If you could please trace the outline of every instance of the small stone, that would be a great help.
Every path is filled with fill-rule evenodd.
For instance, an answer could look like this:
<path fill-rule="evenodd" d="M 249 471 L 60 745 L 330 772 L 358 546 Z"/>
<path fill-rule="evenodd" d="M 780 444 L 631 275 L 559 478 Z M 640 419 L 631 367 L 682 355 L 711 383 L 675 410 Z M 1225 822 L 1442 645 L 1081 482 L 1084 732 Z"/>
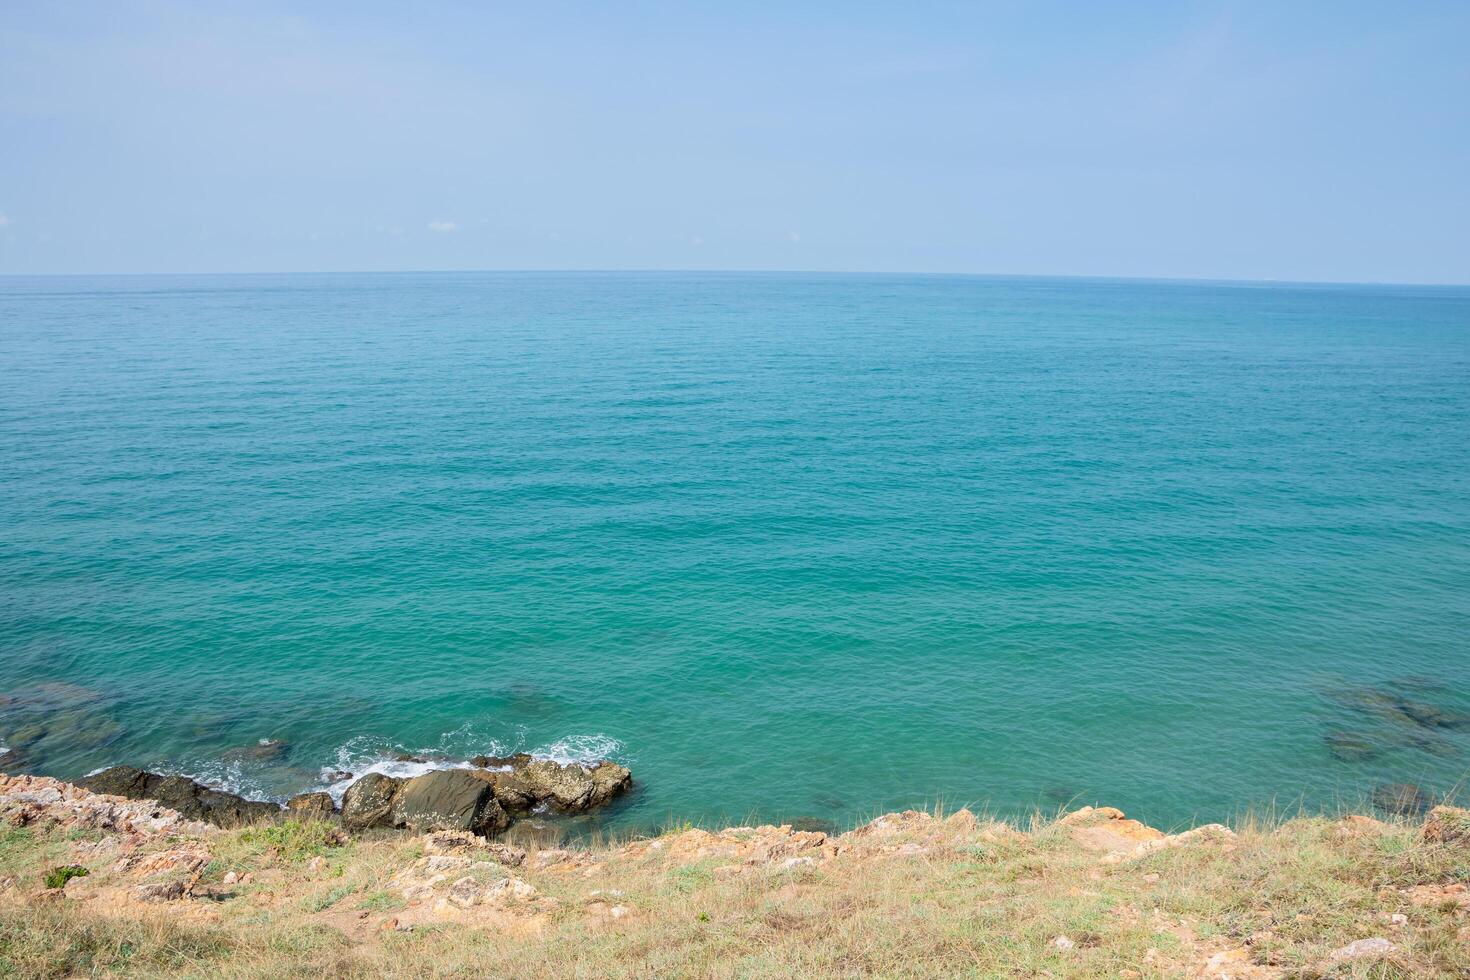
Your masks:
<path fill-rule="evenodd" d="M 1383 937 L 1373 937 L 1355 941 L 1330 953 L 1330 957 L 1335 960 L 1352 960 L 1361 958 L 1382 956 L 1395 952 L 1397 948 L 1395 944 Z"/>
<path fill-rule="evenodd" d="M 1249 962 L 1249 950 L 1244 947 L 1218 952 L 1209 957 L 1206 963 L 1206 969 L 1217 973 L 1234 964 L 1243 964 Z"/>
<path fill-rule="evenodd" d="M 484 888 L 472 877 L 465 877 L 458 880 L 450 887 L 447 898 L 449 902 L 462 908 L 469 908 L 479 903 L 484 895 Z"/>
<path fill-rule="evenodd" d="M 444 873 L 469 868 L 473 862 L 469 857 L 453 855 L 434 854 L 424 859 L 423 865 L 431 873 Z"/>
<path fill-rule="evenodd" d="M 510 877 L 499 881 L 486 890 L 485 897 L 500 900 L 512 899 L 517 900 L 529 900 L 537 895 L 537 890 L 527 882 L 515 877 Z"/>
<path fill-rule="evenodd" d="M 1073 940 L 1065 936 L 1056 936 L 1049 942 L 1052 946 L 1060 950 L 1070 950 L 1075 948 L 1076 944 Z"/>
<path fill-rule="evenodd" d="M 138 901 L 147 902 L 160 902 L 176 900 L 183 898 L 186 892 L 186 884 L 182 881 L 173 881 L 139 885 L 133 891 L 133 895 Z"/>
<path fill-rule="evenodd" d="M 315 856 L 307 863 L 307 871 L 312 874 L 319 874 L 327 868 L 327 860 L 321 856 Z"/>
<path fill-rule="evenodd" d="M 1407 915 L 1400 913 L 1395 913 L 1390 916 L 1389 920 L 1391 925 L 1398 926 L 1405 925 L 1408 921 Z"/>
<path fill-rule="evenodd" d="M 223 875 L 222 884 L 229 886 L 239 883 L 240 877 L 238 873 L 232 870 Z"/>
<path fill-rule="evenodd" d="M 807 856 L 801 857 L 791 857 L 782 862 L 783 869 L 792 869 L 800 867 L 807 867 L 814 866 L 816 862 L 814 858 Z"/>
<path fill-rule="evenodd" d="M 622 905 L 614 905 L 608 911 L 609 917 L 613 919 L 620 919 L 626 916 L 630 913 L 630 909 L 626 906 Z"/>

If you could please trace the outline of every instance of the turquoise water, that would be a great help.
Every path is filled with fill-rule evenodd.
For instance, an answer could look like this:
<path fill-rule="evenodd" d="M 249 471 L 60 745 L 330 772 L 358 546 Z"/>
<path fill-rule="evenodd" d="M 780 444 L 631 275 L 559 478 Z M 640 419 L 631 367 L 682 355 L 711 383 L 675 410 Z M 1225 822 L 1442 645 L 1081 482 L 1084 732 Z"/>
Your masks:
<path fill-rule="evenodd" d="M 320 783 L 322 767 L 361 771 L 399 748 L 450 754 L 530 748 L 570 757 L 608 753 L 633 767 L 641 790 L 608 820 L 637 827 L 677 818 L 814 817 L 839 821 L 939 799 L 1013 812 L 1066 799 L 1108 802 L 1160 824 L 1225 817 L 1253 801 L 1332 803 L 1394 780 L 1449 792 L 1470 770 L 1470 289 L 827 275 L 446 274 L 0 279 L 0 733 L 15 765 L 69 777 L 124 760 L 277 796 Z M 230 751 L 269 737 L 291 743 L 284 759 L 246 759 Z"/>

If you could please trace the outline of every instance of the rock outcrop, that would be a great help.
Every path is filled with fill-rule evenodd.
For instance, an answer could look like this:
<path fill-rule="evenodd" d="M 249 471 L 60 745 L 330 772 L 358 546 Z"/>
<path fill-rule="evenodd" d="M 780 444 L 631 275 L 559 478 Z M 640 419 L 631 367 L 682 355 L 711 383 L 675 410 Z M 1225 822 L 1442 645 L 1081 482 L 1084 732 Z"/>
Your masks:
<path fill-rule="evenodd" d="M 630 770 L 607 760 L 594 765 L 566 764 L 522 754 L 506 758 L 478 757 L 474 767 L 437 770 L 407 779 L 369 772 L 346 787 L 339 816 L 344 830 L 360 831 L 375 828 L 407 828 L 418 832 L 459 831 L 485 836 L 504 831 L 517 815 L 542 807 L 566 813 L 580 813 L 603 804 L 631 788 Z M 204 821 L 226 829 L 279 818 L 282 814 L 310 819 L 330 819 L 337 813 L 332 796 L 321 791 L 293 796 L 284 809 L 274 802 L 249 800 L 237 794 L 212 789 L 184 776 L 167 776 L 127 766 L 115 766 L 77 782 L 88 791 L 134 800 L 153 800 L 188 819 Z"/>
<path fill-rule="evenodd" d="M 288 814 L 307 819 L 329 819 L 335 815 L 335 803 L 330 794 L 323 792 L 302 793 L 288 800 L 286 807 Z"/>
<path fill-rule="evenodd" d="M 17 776 L 0 776 L 0 822 L 13 826 L 55 827 L 63 830 L 108 831 L 134 835 L 140 838 L 176 834 L 205 834 L 214 830 L 209 825 L 183 816 L 150 800 L 134 801 L 111 795 L 98 794 L 81 787 L 46 777 L 21 775 Z"/>
<path fill-rule="evenodd" d="M 274 819 L 280 815 L 281 809 L 276 803 L 248 800 L 239 795 L 212 789 L 184 776 L 165 776 L 125 766 L 116 766 L 81 780 L 76 784 L 92 792 L 137 800 L 154 800 L 189 819 L 201 820 L 223 828 L 232 828 Z"/>
<path fill-rule="evenodd" d="M 406 780 L 371 772 L 348 786 L 342 801 L 342 823 L 347 830 L 363 830 L 376 827 L 411 829 L 417 831 L 466 831 L 482 835 L 498 833 L 510 825 L 514 816 L 542 806 L 566 813 L 583 812 L 608 802 L 631 787 L 631 773 L 627 768 L 605 761 L 589 767 L 519 755 L 506 758 L 476 757 L 475 767 L 439 770 Z"/>
<path fill-rule="evenodd" d="M 629 789 L 632 783 L 631 773 L 627 768 L 605 760 L 590 767 L 575 763 L 564 764 L 523 754 L 504 758 L 479 756 L 471 761 L 494 786 L 496 799 L 510 812 L 524 812 L 542 804 L 563 812 L 582 812 L 602 805 Z"/>

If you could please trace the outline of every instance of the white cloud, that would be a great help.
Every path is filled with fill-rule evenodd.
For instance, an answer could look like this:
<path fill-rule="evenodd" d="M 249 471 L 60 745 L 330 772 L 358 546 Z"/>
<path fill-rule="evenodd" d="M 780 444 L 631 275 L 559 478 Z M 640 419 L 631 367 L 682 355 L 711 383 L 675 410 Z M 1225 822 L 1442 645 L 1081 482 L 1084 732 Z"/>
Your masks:
<path fill-rule="evenodd" d="M 4 227 L 9 225 L 12 221 L 4 214 L 0 212 L 0 227 Z"/>
<path fill-rule="evenodd" d="M 455 222 L 442 220 L 433 220 L 428 223 L 429 230 L 436 232 L 453 232 L 457 230 L 457 226 Z"/>
<path fill-rule="evenodd" d="M 801 238 L 800 234 L 795 231 L 788 232 L 789 240 L 794 244 L 800 242 Z"/>

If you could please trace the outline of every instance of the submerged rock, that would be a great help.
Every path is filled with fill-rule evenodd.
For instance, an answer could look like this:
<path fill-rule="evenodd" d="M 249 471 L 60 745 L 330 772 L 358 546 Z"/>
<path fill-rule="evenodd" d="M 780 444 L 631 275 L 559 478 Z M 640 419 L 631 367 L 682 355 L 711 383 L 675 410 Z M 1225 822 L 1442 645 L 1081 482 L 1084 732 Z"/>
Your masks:
<path fill-rule="evenodd" d="M 1470 728 L 1470 715 L 1448 710 L 1432 704 L 1407 697 L 1395 690 L 1370 687 L 1361 687 L 1329 692 L 1328 696 L 1343 705 L 1376 718 L 1409 727 L 1456 730 Z"/>
<path fill-rule="evenodd" d="M 1329 752 L 1340 761 L 1354 762 L 1368 761 L 1377 756 L 1380 750 L 1372 740 L 1360 734 L 1353 732 L 1338 731 L 1329 733 L 1324 737 Z"/>
<path fill-rule="evenodd" d="M 260 763 L 273 763 L 282 761 L 290 752 L 290 743 L 277 739 L 263 739 L 253 745 L 232 748 L 223 753 L 222 758 L 228 761 L 244 761 Z"/>
<path fill-rule="evenodd" d="M 203 820 L 223 828 L 233 828 L 278 817 L 282 810 L 277 804 L 263 801 L 252 801 L 235 794 L 212 789 L 184 776 L 165 776 L 125 766 L 117 766 L 78 781 L 78 785 L 93 792 L 119 796 L 130 799 L 153 799 L 189 819 Z"/>
<path fill-rule="evenodd" d="M 1372 801 L 1375 807 L 1381 811 L 1400 816 L 1419 816 L 1428 811 L 1433 802 L 1430 796 L 1419 786 L 1412 784 L 1383 784 L 1374 789 L 1372 795 Z"/>

